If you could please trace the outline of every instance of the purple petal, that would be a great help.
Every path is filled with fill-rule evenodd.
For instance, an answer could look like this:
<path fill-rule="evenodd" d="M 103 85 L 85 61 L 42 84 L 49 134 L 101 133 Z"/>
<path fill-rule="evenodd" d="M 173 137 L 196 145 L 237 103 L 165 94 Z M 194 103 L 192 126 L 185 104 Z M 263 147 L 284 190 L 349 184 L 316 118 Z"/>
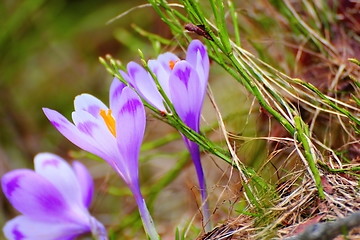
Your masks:
<path fill-rule="evenodd" d="M 55 222 L 59 219 L 68 219 L 70 215 L 72 215 L 70 207 L 60 192 L 46 179 L 40 176 L 33 171 L 22 169 L 7 172 L 2 178 L 2 188 L 5 195 L 10 202 L 17 210 L 23 214 L 38 220 L 43 220 L 51 222 Z"/>
<path fill-rule="evenodd" d="M 158 61 L 156 60 L 149 60 L 148 63 L 148 65 L 150 69 L 156 76 L 159 82 L 159 83 L 166 94 L 168 96 L 170 96 L 169 83 L 169 77 L 171 72 L 169 69 L 168 71 L 164 69 L 163 65 Z"/>
<path fill-rule="evenodd" d="M 66 240 L 75 239 L 75 237 L 79 235 L 90 231 L 90 227 L 87 225 L 80 225 L 73 223 L 63 222 L 59 221 L 55 223 L 51 222 L 47 222 L 39 221 L 35 219 L 25 216 L 19 216 L 11 220 L 6 223 L 3 229 L 4 234 L 8 240 L 31 240 L 35 239 L 48 240 Z"/>
<path fill-rule="evenodd" d="M 83 111 L 77 111 L 72 114 L 73 120 L 83 139 L 84 137 L 89 144 L 81 148 L 85 150 L 99 156 L 105 160 L 110 164 L 112 164 L 113 159 L 118 157 L 119 154 L 116 143 L 116 139 L 106 125 L 104 119 L 99 119 L 95 118 L 87 112 Z"/>
<path fill-rule="evenodd" d="M 74 207 L 79 208 L 79 214 L 85 209 L 85 205 L 83 204 L 80 185 L 74 171 L 67 162 L 58 156 L 50 153 L 39 153 L 34 157 L 35 172 L 46 179 L 53 184 L 54 187 L 57 188 L 64 197 L 68 203 Z"/>
<path fill-rule="evenodd" d="M 169 73 L 169 75 L 172 70 L 173 69 L 169 66 L 176 63 L 176 62 L 180 61 L 179 57 L 174 54 L 170 52 L 165 52 L 167 53 L 160 54 L 157 59 L 158 62 L 162 65 L 163 69 Z"/>
<path fill-rule="evenodd" d="M 129 184 L 133 181 L 138 178 L 138 160 L 140 148 L 143 139 L 145 128 L 146 121 L 145 118 L 145 110 L 143 105 L 140 99 L 136 93 L 131 89 L 129 87 L 125 87 L 119 100 L 113 109 L 117 123 L 116 121 L 117 137 L 118 147 L 123 156 L 122 161 L 124 162 L 119 162 L 118 164 L 119 169 L 124 168 L 122 174 L 125 179 L 124 180 Z"/>
<path fill-rule="evenodd" d="M 130 76 L 125 72 L 121 70 L 119 72 L 120 74 L 123 78 L 131 87 L 135 88 L 135 84 L 132 78 L 130 78 Z"/>
<path fill-rule="evenodd" d="M 127 66 L 128 74 L 131 79 L 135 89 L 137 90 L 139 94 L 155 107 L 161 111 L 165 111 L 165 108 L 163 103 L 163 99 L 157 88 L 155 83 L 148 72 L 142 67 L 138 64 L 134 62 L 129 62 Z"/>
<path fill-rule="evenodd" d="M 189 44 L 187 52 L 186 61 L 190 63 L 190 65 L 194 67 L 196 70 L 198 74 L 201 84 L 201 90 L 203 91 L 202 95 L 205 95 L 206 89 L 209 73 L 209 59 L 206 48 L 199 40 L 194 40 Z"/>
<path fill-rule="evenodd" d="M 75 111 L 85 111 L 89 113 L 96 118 L 97 118 L 101 117 L 99 115 L 100 109 L 108 109 L 106 105 L 101 101 L 95 97 L 89 94 L 83 94 L 76 96 L 74 102 Z"/>
<path fill-rule="evenodd" d="M 62 115 L 56 111 L 47 108 L 43 108 L 43 110 L 46 116 L 58 131 L 65 137 L 74 144 L 80 148 L 81 148 L 87 151 L 90 149 L 92 153 L 98 155 L 100 154 L 87 134 L 84 133 L 84 131 L 82 132 L 73 124 Z"/>
<path fill-rule="evenodd" d="M 116 78 L 114 78 L 111 85 L 110 90 L 109 97 L 110 105 L 110 109 L 113 109 L 113 106 L 114 102 L 118 101 L 118 100 L 120 97 L 123 89 L 126 85 Z"/>
<path fill-rule="evenodd" d="M 76 174 L 77 179 L 80 185 L 80 188 L 82 199 L 84 206 L 88 208 L 91 204 L 94 193 L 94 183 L 92 178 L 89 172 L 85 166 L 81 163 L 77 161 L 73 162 L 73 168 Z"/>
<path fill-rule="evenodd" d="M 81 122 L 80 121 L 76 123 L 76 126 L 81 133 L 87 135 L 87 137 L 92 138 L 93 138 L 95 134 L 93 133 L 103 124 L 96 121 L 85 121 L 83 120 L 85 119 L 80 119 L 84 121 Z M 79 111 L 72 114 L 73 118 L 77 120 L 79 118 L 76 116 L 84 114 L 88 114 L 88 113 L 84 111 L 82 112 Z M 106 131 L 105 127 L 104 129 L 104 133 Z"/>
<path fill-rule="evenodd" d="M 200 117 L 203 98 L 199 95 L 200 81 L 197 73 L 187 61 L 181 61 L 176 64 L 172 73 L 170 77 L 170 85 L 171 99 L 174 106 L 178 114 L 183 121 L 191 128 L 196 131 L 199 131 L 199 123 Z"/>

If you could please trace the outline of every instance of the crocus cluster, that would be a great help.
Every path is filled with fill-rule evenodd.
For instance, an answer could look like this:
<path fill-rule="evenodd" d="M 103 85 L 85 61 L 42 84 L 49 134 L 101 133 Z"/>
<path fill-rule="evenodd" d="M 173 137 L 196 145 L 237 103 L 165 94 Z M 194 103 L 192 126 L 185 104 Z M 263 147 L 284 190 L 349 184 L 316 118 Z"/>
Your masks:
<path fill-rule="evenodd" d="M 57 111 L 46 108 L 42 109 L 46 116 L 57 130 L 70 141 L 80 148 L 98 156 L 106 161 L 119 175 L 131 190 L 138 206 L 145 230 L 151 240 L 158 240 L 159 236 L 157 232 L 140 190 L 139 179 L 139 155 L 145 129 L 146 122 L 144 106 L 140 97 L 161 111 L 167 113 L 168 109 L 175 109 L 177 114 L 185 124 L 196 132 L 200 132 L 200 117 L 208 80 L 209 68 L 209 60 L 205 46 L 199 40 L 193 40 L 189 46 L 185 60 L 181 60 L 175 55 L 171 53 L 160 54 L 157 60 L 149 60 L 148 65 L 151 71 L 155 74 L 160 85 L 173 107 L 166 106 L 164 98 L 151 76 L 144 68 L 131 61 L 127 66 L 127 73 L 121 70 L 121 75 L 128 82 L 128 86 L 115 78 L 111 84 L 109 98 L 109 107 L 100 100 L 89 94 L 81 94 L 74 99 L 74 109 L 71 122 Z M 46 152 L 35 156 L 35 171 L 25 170 L 15 170 L 6 174 L 2 178 L 2 187 L 5 195 L 16 209 L 23 214 L 8 222 L 3 229 L 7 238 L 19 240 L 25 239 L 62 240 L 73 239 L 77 236 L 87 232 L 92 232 L 97 239 L 107 239 L 105 229 L 102 224 L 89 214 L 88 209 L 91 201 L 93 190 L 93 184 L 90 176 L 84 166 L 77 162 L 70 166 L 58 156 Z M 201 163 L 199 146 L 183 136 L 184 141 L 192 157 L 198 177 L 203 203 L 204 222 L 207 223 L 209 216 L 205 179 Z"/>
<path fill-rule="evenodd" d="M 200 128 L 200 117 L 208 80 L 209 70 L 209 58 L 205 46 L 198 40 L 193 40 L 190 44 L 188 48 L 185 60 L 182 60 L 174 54 L 169 52 L 159 55 L 157 59 L 148 61 L 148 65 L 150 69 L 156 77 L 162 89 L 173 105 L 178 115 L 184 123 L 194 131 L 199 132 Z M 120 71 L 123 78 L 149 103 L 162 112 L 166 112 L 168 108 L 164 105 L 165 100 L 159 91 L 153 78 L 143 67 L 133 61 L 127 64 L 127 72 Z M 209 211 L 207 201 L 207 195 L 205 179 L 200 157 L 199 145 L 195 143 L 183 136 L 183 139 L 190 153 L 197 173 L 203 205 L 203 214 L 205 226 L 209 219 Z"/>
<path fill-rule="evenodd" d="M 74 102 L 75 110 L 72 114 L 73 123 L 68 120 L 62 115 L 56 111 L 45 108 L 43 110 L 46 116 L 59 132 L 63 134 L 66 138 L 79 147 L 102 158 L 118 173 L 128 186 L 132 192 L 137 203 L 141 217 L 143 221 L 145 230 L 151 239 L 159 239 L 152 220 L 140 191 L 138 167 L 139 163 L 139 153 L 144 134 L 145 126 L 146 123 L 144 105 L 138 95 L 130 88 L 126 86 L 117 79 L 114 79 L 110 88 L 110 103 L 109 108 L 102 102 L 94 96 L 87 94 L 83 94 L 76 97 Z"/>
<path fill-rule="evenodd" d="M 93 194 L 93 181 L 87 169 L 79 162 L 74 162 L 71 167 L 65 160 L 56 155 L 48 153 L 40 153 L 34 158 L 35 171 L 24 169 L 13 170 L 5 174 L 1 179 L 2 189 L 6 197 L 15 208 L 22 214 L 7 222 L 3 229 L 5 236 L 11 240 L 36 240 L 65 240 L 74 239 L 79 235 L 90 232 L 99 240 L 106 240 L 107 236 L 106 231 L 103 225 L 90 215 L 88 209 L 91 203 Z"/>

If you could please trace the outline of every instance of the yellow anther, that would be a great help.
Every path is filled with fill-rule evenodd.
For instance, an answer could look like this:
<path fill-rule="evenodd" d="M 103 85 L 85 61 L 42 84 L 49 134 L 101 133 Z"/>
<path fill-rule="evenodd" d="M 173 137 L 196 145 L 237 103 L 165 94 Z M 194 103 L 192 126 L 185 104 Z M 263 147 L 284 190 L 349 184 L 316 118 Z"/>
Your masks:
<path fill-rule="evenodd" d="M 112 117 L 112 112 L 109 108 L 108 110 L 101 109 L 100 111 L 100 115 L 104 120 L 105 123 L 109 130 L 112 134 L 115 138 L 116 136 L 116 122 L 113 116 Z"/>
<path fill-rule="evenodd" d="M 169 66 L 172 71 L 175 65 L 178 61 L 174 61 L 172 60 L 170 61 L 169 62 Z"/>

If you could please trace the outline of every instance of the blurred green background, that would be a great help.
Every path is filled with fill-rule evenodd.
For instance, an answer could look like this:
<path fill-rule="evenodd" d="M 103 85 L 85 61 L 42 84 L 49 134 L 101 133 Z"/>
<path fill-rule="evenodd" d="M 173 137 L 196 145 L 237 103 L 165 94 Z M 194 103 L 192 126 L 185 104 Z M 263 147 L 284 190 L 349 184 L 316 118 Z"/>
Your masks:
<path fill-rule="evenodd" d="M 52 151 L 55 145 L 59 150 L 66 147 L 59 145 L 61 137 L 57 134 L 48 141 L 44 141 L 53 131 L 41 111 L 41 107 L 55 108 L 69 116 L 71 109 L 72 100 L 78 93 L 87 92 L 93 94 L 105 100 L 111 79 L 102 65 L 98 61 L 98 57 L 109 53 L 118 58 L 127 61 L 134 58 L 134 48 L 149 49 L 146 39 L 131 41 L 133 32 L 130 27 L 131 23 L 152 30 L 152 23 L 155 16 L 150 8 L 138 10 L 117 21 L 106 26 L 106 22 L 120 13 L 145 1 L 60 1 L 26 0 L 23 1 L 2 1 L 0 11 L 2 18 L 0 36 L 0 91 L 1 101 L 0 109 L 1 143 L 2 158 L 11 159 L 2 169 L 18 167 L 25 165 L 30 168 L 32 155 L 40 151 Z M 131 43 L 131 48 L 125 45 L 121 41 Z"/>

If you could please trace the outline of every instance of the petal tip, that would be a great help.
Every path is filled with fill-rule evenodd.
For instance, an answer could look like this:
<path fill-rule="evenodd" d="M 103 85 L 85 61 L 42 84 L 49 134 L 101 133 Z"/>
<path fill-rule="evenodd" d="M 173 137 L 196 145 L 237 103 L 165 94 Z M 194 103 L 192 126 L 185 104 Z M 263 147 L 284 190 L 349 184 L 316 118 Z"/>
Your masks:
<path fill-rule="evenodd" d="M 58 168 L 62 161 L 66 162 L 55 154 L 47 153 L 39 153 L 34 157 L 35 169 L 37 165 L 38 166 L 42 168 L 45 168 L 49 166 L 56 168 Z"/>
<path fill-rule="evenodd" d="M 7 197 L 7 198 L 11 197 L 13 192 L 18 188 L 20 187 L 19 181 L 22 176 L 19 174 L 15 174 L 14 176 L 14 172 L 9 172 L 11 173 L 5 174 L 2 178 L 2 188 L 4 193 Z"/>

